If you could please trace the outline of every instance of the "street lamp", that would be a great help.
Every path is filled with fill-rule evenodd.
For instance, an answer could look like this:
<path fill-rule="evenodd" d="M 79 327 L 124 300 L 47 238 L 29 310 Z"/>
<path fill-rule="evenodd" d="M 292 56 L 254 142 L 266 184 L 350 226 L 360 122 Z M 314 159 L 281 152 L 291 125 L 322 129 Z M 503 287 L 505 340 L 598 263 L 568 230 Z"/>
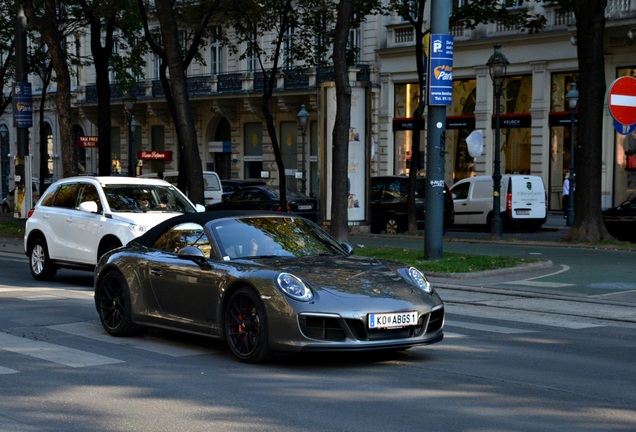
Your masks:
<path fill-rule="evenodd" d="M 3 197 L 7 192 L 8 187 L 9 163 L 8 157 L 9 149 L 8 141 L 9 129 L 3 122 L 0 126 L 0 169 L 1 181 L 0 186 Z"/>
<path fill-rule="evenodd" d="M 308 113 L 304 104 L 302 104 L 300 110 L 297 115 L 298 122 L 302 137 L 302 168 L 301 175 L 302 173 L 301 184 L 301 192 L 306 195 L 306 130 L 310 114 Z"/>
<path fill-rule="evenodd" d="M 489 69 L 489 73 L 493 83 L 495 98 L 495 111 L 496 115 L 495 136 L 494 162 L 493 179 L 493 213 L 491 221 L 491 238 L 501 238 L 503 229 L 500 206 L 501 200 L 500 194 L 501 190 L 501 182 L 500 139 L 500 103 L 502 92 L 503 83 L 506 75 L 507 66 L 509 62 L 505 56 L 501 52 L 501 45 L 494 45 L 494 52 L 487 62 Z"/>
<path fill-rule="evenodd" d="M 127 91 L 123 99 L 124 105 L 124 110 L 129 130 L 129 139 L 128 152 L 129 156 L 128 167 L 128 176 L 135 177 L 135 166 L 136 164 L 134 150 L 135 130 L 138 125 L 134 117 L 134 111 L 136 103 L 136 98 Z"/>
<path fill-rule="evenodd" d="M 575 176 L 574 167 L 574 158 L 575 126 L 576 110 L 578 103 L 579 94 L 576 83 L 572 81 L 570 88 L 565 97 L 570 111 L 570 125 L 571 129 L 570 138 L 570 166 L 568 182 L 569 186 L 568 205 L 566 217 L 566 223 L 568 227 L 572 226 L 575 214 L 574 209 Z"/>

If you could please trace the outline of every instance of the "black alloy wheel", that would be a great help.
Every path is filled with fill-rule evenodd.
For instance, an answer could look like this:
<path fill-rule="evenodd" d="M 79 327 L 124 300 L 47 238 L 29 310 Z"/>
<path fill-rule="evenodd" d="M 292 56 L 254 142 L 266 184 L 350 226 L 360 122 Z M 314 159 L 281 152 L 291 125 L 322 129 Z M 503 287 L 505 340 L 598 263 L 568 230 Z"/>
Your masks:
<path fill-rule="evenodd" d="M 264 306 L 258 295 L 254 290 L 247 288 L 241 288 L 232 295 L 225 310 L 225 332 L 227 341 L 233 354 L 242 361 L 252 363 L 263 362 L 269 355 L 268 336 Z"/>
<path fill-rule="evenodd" d="M 117 271 L 111 271 L 102 278 L 96 291 L 96 305 L 102 326 L 110 334 L 114 336 L 126 336 L 131 334 L 135 331 L 135 326 L 132 322 L 131 317 L 131 305 L 129 289 L 127 283 L 122 274 Z"/>

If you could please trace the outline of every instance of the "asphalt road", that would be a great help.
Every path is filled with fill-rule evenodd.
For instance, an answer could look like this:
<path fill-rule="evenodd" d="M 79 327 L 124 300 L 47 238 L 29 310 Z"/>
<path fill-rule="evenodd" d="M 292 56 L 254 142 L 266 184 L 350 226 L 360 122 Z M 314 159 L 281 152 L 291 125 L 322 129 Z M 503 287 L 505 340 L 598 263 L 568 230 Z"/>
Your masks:
<path fill-rule="evenodd" d="M 440 288 L 443 297 L 456 296 L 448 303 L 444 342 L 396 353 L 322 354 L 283 356 L 263 365 L 246 365 L 237 361 L 223 342 L 156 330 L 132 338 L 113 338 L 101 330 L 94 307 L 91 273 L 62 270 L 53 282 L 37 282 L 30 277 L 25 256 L 1 253 L 0 260 L 0 432 L 65 431 L 271 431 L 367 431 L 371 430 L 480 431 L 631 431 L 636 423 L 636 395 L 633 390 L 633 359 L 636 355 L 635 323 L 550 311 L 551 304 L 561 301 L 545 296 L 525 297 L 466 290 L 456 292 Z M 507 302 L 534 302 L 521 308 Z M 542 303 L 541 312 L 532 311 Z M 459 294 L 473 299 L 458 299 Z"/>

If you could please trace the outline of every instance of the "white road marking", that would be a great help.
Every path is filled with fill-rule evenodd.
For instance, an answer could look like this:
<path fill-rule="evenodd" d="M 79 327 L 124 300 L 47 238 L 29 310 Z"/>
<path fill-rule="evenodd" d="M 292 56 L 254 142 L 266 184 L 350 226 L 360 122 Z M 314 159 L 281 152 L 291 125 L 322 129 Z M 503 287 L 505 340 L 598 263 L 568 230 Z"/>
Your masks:
<path fill-rule="evenodd" d="M 66 333 L 89 338 L 103 342 L 125 346 L 152 352 L 172 357 L 181 357 L 207 354 L 214 353 L 213 349 L 198 347 L 177 342 L 145 336 L 140 337 L 118 338 L 108 335 L 100 325 L 84 322 L 73 323 L 49 326 L 48 328 Z"/>
<path fill-rule="evenodd" d="M 528 279 L 524 280 L 504 282 L 504 284 L 516 285 L 521 286 L 527 286 L 547 288 L 557 288 L 570 286 L 574 286 L 575 284 L 566 283 L 548 282 L 535 281 Z"/>
<path fill-rule="evenodd" d="M 0 375 L 11 374 L 18 373 L 19 371 L 12 369 L 0 366 Z"/>
<path fill-rule="evenodd" d="M 576 284 L 565 283 L 549 282 L 535 281 L 538 279 L 554 276 L 559 274 L 570 270 L 570 267 L 566 265 L 561 265 L 561 269 L 552 273 L 540 276 L 525 279 L 514 281 L 503 282 L 503 284 L 517 285 L 521 285 L 546 288 L 557 288 L 571 286 Z"/>
<path fill-rule="evenodd" d="M 113 358 L 91 353 L 46 342 L 36 341 L 29 339 L 15 336 L 0 332 L 0 349 L 56 363 L 75 368 L 120 363 L 124 361 Z"/>
<path fill-rule="evenodd" d="M 35 295 L 31 296 L 20 297 L 22 300 L 29 301 L 55 300 L 62 299 L 65 297 L 63 297 L 51 295 Z"/>
<path fill-rule="evenodd" d="M 446 320 L 445 325 L 453 327 L 458 327 L 467 329 L 478 330 L 488 332 L 507 334 L 516 334 L 531 333 L 535 333 L 536 331 L 518 329 L 507 327 L 490 325 L 458 321 L 450 320 Z"/>
<path fill-rule="evenodd" d="M 499 321 L 506 321 L 540 325 L 560 328 L 573 329 L 584 329 L 591 328 L 602 327 L 605 325 L 597 324 L 590 319 L 578 317 L 564 317 L 549 313 L 516 310 L 512 305 L 513 309 L 499 309 L 496 313 L 496 319 Z M 493 320 L 493 311 L 492 307 L 486 306 L 485 307 L 460 305 L 456 304 L 447 308 L 446 311 L 451 314 Z"/>

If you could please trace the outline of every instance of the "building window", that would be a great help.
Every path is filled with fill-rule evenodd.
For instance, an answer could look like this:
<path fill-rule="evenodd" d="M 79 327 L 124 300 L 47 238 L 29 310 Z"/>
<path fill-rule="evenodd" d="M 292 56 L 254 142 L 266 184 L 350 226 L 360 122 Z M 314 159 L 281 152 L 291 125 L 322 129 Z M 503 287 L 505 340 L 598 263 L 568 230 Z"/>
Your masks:
<path fill-rule="evenodd" d="M 153 56 L 153 79 L 155 80 L 159 80 L 160 78 L 160 74 L 161 58 L 159 55 L 155 54 Z"/>
<path fill-rule="evenodd" d="M 475 172 L 474 162 L 474 158 L 469 155 L 466 139 L 475 128 L 474 112 L 476 103 L 476 79 L 453 80 L 453 96 L 452 105 L 447 111 L 446 148 L 446 167 L 452 168 L 452 172 L 447 172 L 445 179 L 447 183 L 451 184 L 461 179 L 473 176 Z"/>
<path fill-rule="evenodd" d="M 549 201 L 549 209 L 554 210 L 562 210 L 562 189 L 564 178 L 569 175 L 569 171 L 571 152 L 571 141 L 572 137 L 571 132 L 570 114 L 565 97 L 571 87 L 571 83 L 578 81 L 578 73 L 565 72 L 567 73 L 553 73 L 551 81 L 550 121 L 549 150 L 550 155 L 549 162 L 549 175 L 548 179 Z"/>
<path fill-rule="evenodd" d="M 285 30 L 285 34 L 283 36 L 283 69 L 290 70 L 293 66 L 293 54 L 292 50 L 293 46 L 293 39 L 295 31 L 294 27 L 290 27 Z"/>
<path fill-rule="evenodd" d="M 121 155 L 122 151 L 121 146 L 122 145 L 121 138 L 121 128 L 116 126 L 111 128 L 111 174 L 121 174 Z"/>
<path fill-rule="evenodd" d="M 419 86 L 415 83 L 408 83 L 404 84 L 395 84 L 394 91 L 394 124 L 396 119 L 411 120 L 400 123 L 408 126 L 402 127 L 398 127 L 394 126 L 394 160 L 393 173 L 397 175 L 407 175 L 410 170 L 411 153 L 413 132 L 412 127 L 412 122 L 413 114 L 419 103 Z M 420 139 L 420 166 L 423 168 L 425 143 L 425 134 L 421 132 Z"/>
<path fill-rule="evenodd" d="M 295 176 L 297 171 L 302 171 L 301 163 L 299 161 L 298 138 L 299 134 L 298 128 L 298 124 L 295 120 L 294 122 L 281 122 L 280 127 L 280 147 L 281 155 L 285 169 L 285 174 L 287 178 L 287 184 L 291 186 L 295 184 Z"/>
<path fill-rule="evenodd" d="M 151 129 L 151 147 L 153 151 L 165 151 L 165 127 L 162 125 L 154 125 Z M 150 163 L 150 168 L 149 172 L 157 172 L 165 170 L 165 160 L 151 160 Z"/>
<path fill-rule="evenodd" d="M 508 124 L 501 125 L 501 163 L 501 172 L 509 174 L 531 174 L 531 130 L 530 125 L 524 125 L 516 126 L 516 120 Z M 503 86 L 503 93 L 501 99 L 501 114 L 517 115 L 530 113 L 532 97 L 532 76 L 516 76 L 505 78 Z"/>
<path fill-rule="evenodd" d="M 244 135 L 243 139 L 244 145 L 244 178 L 261 178 L 261 172 L 263 168 L 263 163 L 262 124 L 260 123 L 246 123 L 244 126 Z"/>
<path fill-rule="evenodd" d="M 223 48 L 221 36 L 221 31 L 222 31 L 220 26 L 216 26 L 213 31 L 213 35 L 210 42 L 210 74 L 215 75 L 219 74 L 223 72 L 223 63 L 222 50 Z"/>

